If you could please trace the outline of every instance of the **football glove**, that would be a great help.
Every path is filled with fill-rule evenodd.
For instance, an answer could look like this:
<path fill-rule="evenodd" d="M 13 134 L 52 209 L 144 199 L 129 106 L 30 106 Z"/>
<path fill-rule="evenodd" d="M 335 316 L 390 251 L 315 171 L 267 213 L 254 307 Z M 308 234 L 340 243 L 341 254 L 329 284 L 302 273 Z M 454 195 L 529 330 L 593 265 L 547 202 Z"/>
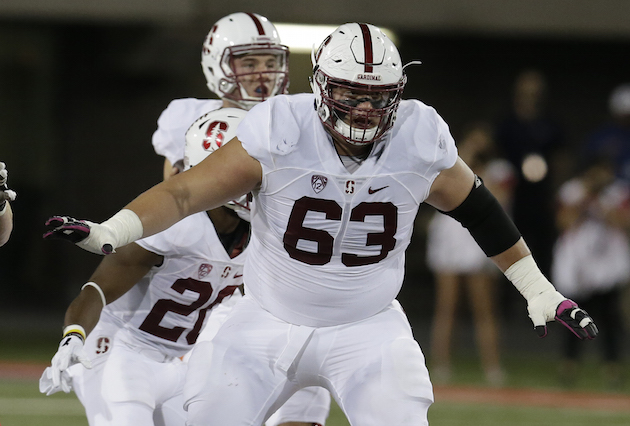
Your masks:
<path fill-rule="evenodd" d="M 555 319 L 566 327 L 580 339 L 594 339 L 598 333 L 598 329 L 593 320 L 586 311 L 578 307 L 576 303 L 570 299 L 566 299 L 557 307 Z"/>
<path fill-rule="evenodd" d="M 47 220 L 45 224 L 50 229 L 42 236 L 46 238 L 67 240 L 88 251 L 98 254 L 113 254 L 116 248 L 131 243 L 141 238 L 143 234 L 143 225 L 136 213 L 128 209 L 123 209 L 101 224 L 83 220 L 79 220 L 65 216 L 55 216 Z"/>
<path fill-rule="evenodd" d="M 79 220 L 66 216 L 55 216 L 48 219 L 45 224 L 49 229 L 43 236 L 44 239 L 59 239 L 71 242 L 84 249 L 90 252 L 98 254 L 110 254 L 114 252 L 112 243 L 113 237 L 110 230 L 105 226 L 85 220 Z"/>
<path fill-rule="evenodd" d="M 575 334 L 579 339 L 594 339 L 599 332 L 591 317 L 574 302 L 566 298 L 554 288 L 552 284 L 545 278 L 537 266 L 532 256 L 528 255 L 515 262 L 505 272 L 506 277 L 510 280 L 527 301 L 527 308 L 535 329 L 539 337 L 545 337 L 547 333 L 546 322 L 557 320 Z"/>
<path fill-rule="evenodd" d="M 566 298 L 556 291 L 546 291 L 533 298 L 528 302 L 528 309 L 529 315 L 534 324 L 535 330 L 539 337 L 545 337 L 548 331 L 545 323 L 556 320 L 567 328 L 580 339 L 593 339 L 598 335 L 598 330 L 592 318 L 572 300 Z"/>
<path fill-rule="evenodd" d="M 92 368 L 91 362 L 84 350 L 84 342 L 82 337 L 76 333 L 70 333 L 64 337 L 61 341 L 57 352 L 52 359 L 51 366 L 46 368 L 40 380 L 39 385 L 40 392 L 49 395 L 53 394 L 61 390 L 68 394 L 72 390 L 71 379 L 67 371 L 69 367 L 80 362 L 86 368 Z"/>

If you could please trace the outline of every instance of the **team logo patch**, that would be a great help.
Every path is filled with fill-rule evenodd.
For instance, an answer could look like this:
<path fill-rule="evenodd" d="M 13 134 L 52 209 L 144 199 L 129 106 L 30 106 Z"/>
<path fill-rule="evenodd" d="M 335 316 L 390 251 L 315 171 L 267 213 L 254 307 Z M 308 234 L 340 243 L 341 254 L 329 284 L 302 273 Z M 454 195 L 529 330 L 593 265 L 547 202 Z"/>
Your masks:
<path fill-rule="evenodd" d="M 198 278 L 201 279 L 208 275 L 211 271 L 212 269 L 212 265 L 204 263 L 199 266 L 198 273 Z"/>
<path fill-rule="evenodd" d="M 311 183 L 312 187 L 315 192 L 315 193 L 319 193 L 326 187 L 328 179 L 324 176 L 318 175 L 313 175 L 311 178 Z"/>

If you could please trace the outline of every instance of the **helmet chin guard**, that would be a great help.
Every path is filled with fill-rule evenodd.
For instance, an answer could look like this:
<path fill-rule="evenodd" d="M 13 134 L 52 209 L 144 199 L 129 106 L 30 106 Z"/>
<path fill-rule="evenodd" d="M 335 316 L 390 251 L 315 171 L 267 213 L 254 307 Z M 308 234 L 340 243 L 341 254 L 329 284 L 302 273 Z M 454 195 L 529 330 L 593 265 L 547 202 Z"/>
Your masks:
<path fill-rule="evenodd" d="M 315 106 L 320 119 L 329 133 L 353 145 L 366 145 L 383 138 L 389 129 L 393 126 L 406 81 L 401 58 L 395 45 L 380 29 L 370 24 L 358 23 L 349 23 L 339 27 L 322 42 L 318 49 L 312 52 L 313 75 L 311 79 L 311 86 L 315 96 Z"/>
<path fill-rule="evenodd" d="M 280 39 L 276 28 L 266 17 L 253 13 L 244 13 L 240 12 L 228 15 L 215 23 L 204 41 L 201 59 L 201 64 L 209 89 L 222 99 L 227 99 L 239 107 L 248 110 L 258 103 L 278 94 L 287 93 L 289 83 L 288 66 L 288 47 L 280 43 Z M 277 68 L 254 72 L 236 72 L 234 65 L 234 59 L 247 55 L 272 55 L 277 57 Z M 253 95 L 248 93 L 242 82 L 244 78 L 253 79 L 259 79 L 261 87 L 265 87 L 265 91 L 258 91 Z M 270 81 L 269 90 L 265 81 Z"/>

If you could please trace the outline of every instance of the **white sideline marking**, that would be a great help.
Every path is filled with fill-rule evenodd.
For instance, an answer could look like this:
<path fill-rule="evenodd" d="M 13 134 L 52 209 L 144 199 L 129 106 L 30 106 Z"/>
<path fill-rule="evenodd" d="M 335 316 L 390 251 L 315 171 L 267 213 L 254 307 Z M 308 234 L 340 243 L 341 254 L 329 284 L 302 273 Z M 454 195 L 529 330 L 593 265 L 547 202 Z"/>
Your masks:
<path fill-rule="evenodd" d="M 82 405 L 78 400 L 62 399 L 23 398 L 10 398 L 2 397 L 0 400 L 0 412 L 4 415 L 56 415 L 79 416 L 85 416 L 85 412 Z"/>

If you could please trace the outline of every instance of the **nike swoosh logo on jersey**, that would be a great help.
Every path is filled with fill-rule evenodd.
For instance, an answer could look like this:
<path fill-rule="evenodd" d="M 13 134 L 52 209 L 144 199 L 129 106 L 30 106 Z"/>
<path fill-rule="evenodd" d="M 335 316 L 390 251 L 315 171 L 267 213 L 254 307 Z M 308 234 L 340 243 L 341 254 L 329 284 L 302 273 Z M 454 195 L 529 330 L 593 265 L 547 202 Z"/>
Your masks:
<path fill-rule="evenodd" d="M 233 278 L 238 278 L 243 276 L 243 274 L 235 274 Z"/>
<path fill-rule="evenodd" d="M 385 186 L 380 188 L 374 189 L 371 188 L 373 187 L 369 187 L 368 192 L 369 194 L 373 194 L 377 192 L 386 188 L 388 188 L 388 186 Z"/>

